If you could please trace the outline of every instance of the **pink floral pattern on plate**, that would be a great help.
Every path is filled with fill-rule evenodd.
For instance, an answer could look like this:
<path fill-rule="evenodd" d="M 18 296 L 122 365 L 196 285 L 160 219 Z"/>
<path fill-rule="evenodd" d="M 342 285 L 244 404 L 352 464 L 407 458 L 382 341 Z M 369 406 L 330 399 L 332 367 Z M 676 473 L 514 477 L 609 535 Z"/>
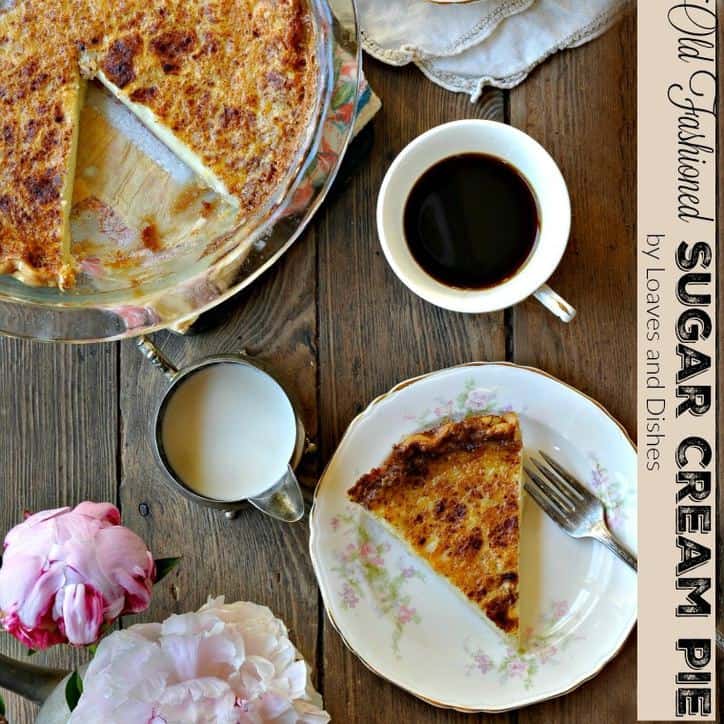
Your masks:
<path fill-rule="evenodd" d="M 620 528 L 628 519 L 628 514 L 630 507 L 631 490 L 626 488 L 621 482 L 612 477 L 608 470 L 601 464 L 594 453 L 588 453 L 593 465 L 590 481 L 590 487 L 593 493 L 601 499 L 606 509 L 606 517 L 609 524 L 613 529 Z"/>
<path fill-rule="evenodd" d="M 498 395 L 498 388 L 480 387 L 473 378 L 469 378 L 460 393 L 451 399 L 436 398 L 434 402 L 434 407 L 426 409 L 421 415 L 406 415 L 405 420 L 414 420 L 421 426 L 434 424 L 442 421 L 462 419 L 467 416 L 481 414 L 498 414 L 512 411 L 512 404 L 500 402 Z"/>
<path fill-rule="evenodd" d="M 502 658 L 496 660 L 481 647 L 473 647 L 467 642 L 464 647 L 469 659 L 466 669 L 467 676 L 475 674 L 483 676 L 493 673 L 498 673 L 501 685 L 513 679 L 521 681 L 526 691 L 533 686 L 535 677 L 543 665 L 560 663 L 560 654 L 574 641 L 586 638 L 576 634 L 570 634 L 553 642 L 549 636 L 539 632 L 549 630 L 570 615 L 570 605 L 566 600 L 551 602 L 549 613 L 542 616 L 535 627 L 528 627 L 521 633 L 524 650 L 520 651 L 508 645 Z"/>
<path fill-rule="evenodd" d="M 342 529 L 343 547 L 335 552 L 336 565 L 332 569 L 338 576 L 341 584 L 338 593 L 342 608 L 346 610 L 355 609 L 360 602 L 368 596 L 378 616 L 389 621 L 392 625 L 391 647 L 396 656 L 400 657 L 400 641 L 407 625 L 421 623 L 421 617 L 413 604 L 411 595 L 405 591 L 406 583 L 413 578 L 424 580 L 423 574 L 406 560 L 400 557 L 393 565 L 386 562 L 385 557 L 392 549 L 387 541 L 378 542 L 374 539 L 364 520 L 354 512 L 348 511 L 334 516 L 329 523 L 334 533 Z"/>

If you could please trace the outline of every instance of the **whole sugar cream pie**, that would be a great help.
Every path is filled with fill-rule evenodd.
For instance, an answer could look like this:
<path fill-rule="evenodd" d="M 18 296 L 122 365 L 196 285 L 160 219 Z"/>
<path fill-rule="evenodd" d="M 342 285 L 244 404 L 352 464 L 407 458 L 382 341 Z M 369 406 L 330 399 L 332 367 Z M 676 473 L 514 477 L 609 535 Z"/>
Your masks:
<path fill-rule="evenodd" d="M 240 218 L 248 218 L 262 207 L 290 170 L 302 141 L 316 93 L 316 64 L 311 16 L 304 0 L 191 0 L 181 3 L 164 0 L 42 0 L 16 0 L 0 12 L 0 273 L 12 274 L 25 283 L 70 287 L 74 276 L 69 227 L 76 151 L 79 143 L 78 125 L 86 79 L 97 78 L 213 190 L 239 209 Z"/>

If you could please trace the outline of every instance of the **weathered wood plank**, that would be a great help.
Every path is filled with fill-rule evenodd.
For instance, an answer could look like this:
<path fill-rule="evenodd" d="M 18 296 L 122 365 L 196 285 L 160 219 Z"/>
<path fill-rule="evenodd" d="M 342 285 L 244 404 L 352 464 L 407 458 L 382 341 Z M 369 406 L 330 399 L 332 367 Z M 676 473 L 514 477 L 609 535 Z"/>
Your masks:
<path fill-rule="evenodd" d="M 396 278 L 387 265 L 378 243 L 374 219 L 377 193 L 384 174 L 394 156 L 417 135 L 443 122 L 465 117 L 503 118 L 504 107 L 502 93 L 489 92 L 480 104 L 472 105 L 466 97 L 449 93 L 428 82 L 415 69 L 394 69 L 366 59 L 366 69 L 371 85 L 384 101 L 383 109 L 375 121 L 375 144 L 369 159 L 360 168 L 353 184 L 316 224 L 319 239 L 320 389 L 321 450 L 324 462 L 329 459 L 349 421 L 375 397 L 403 379 L 449 365 L 479 359 L 504 359 L 505 351 L 503 315 L 469 316 L 444 312 L 415 297 Z M 372 674 L 347 650 L 336 632 L 325 618 L 323 682 L 326 706 L 336 722 L 411 722 L 474 721 L 478 719 L 432 708 Z M 509 721 L 506 715 L 484 721 Z"/>
<path fill-rule="evenodd" d="M 3 495 L 0 510 L 0 537 L 21 520 L 24 512 L 73 505 L 85 500 L 116 502 L 117 398 L 117 345 L 76 347 L 46 344 L 0 338 L 0 489 Z M 33 656 L 32 662 L 37 664 L 71 668 L 86 657 L 85 653 L 63 646 Z M 8 706 L 8 719 L 15 724 L 29 724 L 35 720 L 37 708 L 16 696 L 2 692 Z M 1 634 L 0 652 L 23 660 L 26 650 L 7 634 Z"/>
<path fill-rule="evenodd" d="M 143 620 L 161 620 L 172 613 L 197 609 L 209 595 L 225 595 L 227 601 L 250 600 L 267 605 L 286 622 L 298 647 L 313 664 L 316 659 L 318 611 L 317 591 L 307 553 L 308 528 L 306 521 L 289 527 L 267 518 L 254 509 L 243 510 L 236 520 L 227 520 L 223 514 L 195 506 L 166 486 L 153 458 L 150 428 L 156 405 L 167 383 L 164 377 L 140 356 L 132 341 L 121 345 L 122 473 L 121 496 L 125 522 L 143 536 L 156 556 L 183 555 L 182 565 L 161 584 Z M 315 238 L 309 233 L 262 279 L 224 308 L 220 326 L 202 334 L 184 338 L 168 333 L 158 333 L 153 339 L 171 360 L 182 365 L 214 353 L 245 351 L 273 367 L 282 383 L 300 399 L 302 416 L 311 437 L 317 434 L 317 417 L 315 267 Z M 316 475 L 316 460 L 306 461 L 308 477 Z"/>
<path fill-rule="evenodd" d="M 550 284 L 579 309 L 579 316 L 569 325 L 564 325 L 534 301 L 525 302 L 514 310 L 514 361 L 543 368 L 602 402 L 634 435 L 636 415 L 635 360 L 636 308 L 635 268 L 636 170 L 635 19 L 631 13 L 623 23 L 588 45 L 556 56 L 536 70 L 523 84 L 511 92 L 510 123 L 531 134 L 547 148 L 559 164 L 570 188 L 573 210 L 573 227 L 568 251 Z M 635 635 L 631 636 L 621 654 L 592 681 L 563 698 L 520 711 L 519 724 L 576 724 L 585 721 L 607 724 L 636 720 L 636 690 Z"/>

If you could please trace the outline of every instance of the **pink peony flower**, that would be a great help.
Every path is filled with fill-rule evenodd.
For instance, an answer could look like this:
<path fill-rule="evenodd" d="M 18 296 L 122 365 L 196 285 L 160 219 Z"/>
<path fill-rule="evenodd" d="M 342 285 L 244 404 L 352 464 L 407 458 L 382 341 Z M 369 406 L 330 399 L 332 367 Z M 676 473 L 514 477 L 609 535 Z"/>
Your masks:
<path fill-rule="evenodd" d="M 27 647 L 44 649 L 54 644 L 68 642 L 75 645 L 88 645 L 98 640 L 103 626 L 122 614 L 140 612 L 149 605 L 154 567 L 153 558 L 141 539 L 129 529 L 120 525 L 120 513 L 114 505 L 85 502 L 73 509 L 63 508 L 36 513 L 12 529 L 6 536 L 0 578 L 0 624 Z"/>
<path fill-rule="evenodd" d="M 142 624 L 115 631 L 102 640 L 83 678 L 83 692 L 68 724 L 126 724 L 130 722 L 186 722 L 190 724 L 260 724 L 264 722 L 279 724 L 324 724 L 331 719 L 322 709 L 321 698 L 311 685 L 308 668 L 288 638 L 286 626 L 266 607 L 244 602 L 225 604 L 222 597 L 210 600 L 198 612 L 181 615 L 173 615 L 161 624 Z"/>

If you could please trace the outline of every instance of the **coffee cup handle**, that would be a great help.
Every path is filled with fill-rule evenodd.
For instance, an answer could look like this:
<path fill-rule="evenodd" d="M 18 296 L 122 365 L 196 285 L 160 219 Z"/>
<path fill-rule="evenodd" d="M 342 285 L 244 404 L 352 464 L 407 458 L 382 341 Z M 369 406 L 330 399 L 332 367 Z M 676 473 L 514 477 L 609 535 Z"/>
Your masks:
<path fill-rule="evenodd" d="M 299 521 L 304 516 L 304 501 L 300 485 L 290 464 L 286 472 L 279 481 L 261 495 L 254 498 L 250 498 L 249 502 L 259 510 L 273 518 L 281 521 L 291 523 Z"/>
<path fill-rule="evenodd" d="M 535 291 L 533 295 L 540 303 L 556 316 L 564 322 L 568 323 L 574 319 L 576 315 L 576 309 L 572 306 L 549 286 L 544 283 L 540 288 Z"/>

